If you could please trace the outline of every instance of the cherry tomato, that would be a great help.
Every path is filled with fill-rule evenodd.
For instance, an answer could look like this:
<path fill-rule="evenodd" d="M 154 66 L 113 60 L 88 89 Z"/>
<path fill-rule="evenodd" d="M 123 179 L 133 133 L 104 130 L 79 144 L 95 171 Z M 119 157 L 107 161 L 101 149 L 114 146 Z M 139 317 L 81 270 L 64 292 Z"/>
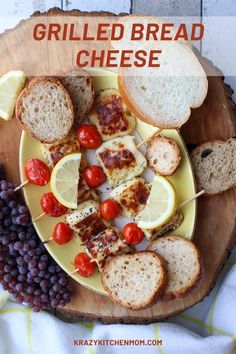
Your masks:
<path fill-rule="evenodd" d="M 53 240 L 57 243 L 61 245 L 62 244 L 68 243 L 71 240 L 73 233 L 72 229 L 65 223 L 63 222 L 59 222 L 55 227 L 53 233 Z"/>
<path fill-rule="evenodd" d="M 29 182 L 39 186 L 43 186 L 45 185 L 49 182 L 50 178 L 50 171 L 47 165 L 42 161 L 38 159 L 30 159 L 32 160 L 28 160 L 25 166 L 25 173 L 26 177 Z"/>
<path fill-rule="evenodd" d="M 141 242 L 142 242 L 144 235 L 142 230 L 134 223 L 129 223 L 127 224 L 126 224 L 123 230 L 125 240 L 127 243 L 128 244 L 133 245 L 138 244 Z"/>
<path fill-rule="evenodd" d="M 51 192 L 44 194 L 40 201 L 40 204 L 43 210 L 48 216 L 55 217 L 59 217 L 63 215 L 67 212 L 67 208 L 60 204 Z"/>
<path fill-rule="evenodd" d="M 74 260 L 74 264 L 75 268 L 80 275 L 84 277 L 88 277 L 95 273 L 96 266 L 94 262 L 91 262 L 91 260 L 86 253 L 82 252 L 78 254 L 77 255 Z"/>
<path fill-rule="evenodd" d="M 112 199 L 108 199 L 104 201 L 103 201 L 100 206 L 100 212 L 103 218 L 103 219 L 108 221 L 113 220 L 117 217 L 118 217 L 121 212 L 122 209 L 119 203 L 116 201 Z"/>
<path fill-rule="evenodd" d="M 83 176 L 87 184 L 90 188 L 96 188 L 103 184 L 106 180 L 106 176 L 104 172 L 100 166 L 94 165 L 86 168 L 83 173 Z"/>
<path fill-rule="evenodd" d="M 82 146 L 88 149 L 97 149 L 102 143 L 102 139 L 100 134 L 97 129 L 94 125 L 85 124 L 80 127 L 77 132 L 77 137 L 80 144 Z"/>

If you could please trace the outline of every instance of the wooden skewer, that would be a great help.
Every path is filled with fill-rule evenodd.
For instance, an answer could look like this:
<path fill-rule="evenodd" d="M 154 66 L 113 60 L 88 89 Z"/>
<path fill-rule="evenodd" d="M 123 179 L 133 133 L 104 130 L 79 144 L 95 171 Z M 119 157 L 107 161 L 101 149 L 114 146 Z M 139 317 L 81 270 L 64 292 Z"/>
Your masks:
<path fill-rule="evenodd" d="M 45 244 L 53 240 L 53 237 L 50 237 L 49 239 L 42 242 L 44 244 Z"/>
<path fill-rule="evenodd" d="M 193 200 L 197 199 L 197 198 L 205 193 L 205 190 L 202 190 L 193 196 L 189 198 L 183 202 L 181 203 L 177 206 L 177 210 L 181 209 L 181 208 Z"/>
<path fill-rule="evenodd" d="M 15 192 L 21 189 L 29 183 L 29 180 L 27 180 L 20 185 L 14 189 L 14 193 Z"/>
<path fill-rule="evenodd" d="M 155 136 L 161 134 L 159 133 L 163 130 L 161 129 L 159 129 L 155 131 L 152 135 L 148 137 L 138 144 L 137 143 L 136 147 L 139 148 L 144 144 L 146 143 Z"/>
<path fill-rule="evenodd" d="M 44 212 L 40 214 L 40 215 L 31 221 L 35 222 L 42 218 L 42 217 L 46 215 L 46 213 Z"/>
<path fill-rule="evenodd" d="M 75 270 L 67 274 L 70 276 L 74 274 L 78 271 L 78 268 L 75 269 Z M 91 263 L 97 262 L 94 260 L 96 259 L 91 259 L 90 262 Z"/>

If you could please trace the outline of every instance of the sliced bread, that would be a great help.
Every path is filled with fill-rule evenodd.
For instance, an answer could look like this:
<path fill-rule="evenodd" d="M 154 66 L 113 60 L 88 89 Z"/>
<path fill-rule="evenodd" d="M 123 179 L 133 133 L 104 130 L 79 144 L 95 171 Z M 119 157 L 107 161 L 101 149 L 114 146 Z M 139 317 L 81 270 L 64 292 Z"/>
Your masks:
<path fill-rule="evenodd" d="M 153 252 L 143 251 L 132 254 L 116 256 L 107 261 L 102 274 L 102 283 L 105 289 L 109 294 L 112 300 L 116 303 L 128 309 L 137 310 L 144 308 L 152 304 L 162 294 L 165 289 L 167 281 L 167 274 L 165 270 L 165 265 L 163 260 Z"/>
<path fill-rule="evenodd" d="M 16 116 L 25 131 L 32 135 L 36 139 L 43 143 L 53 143 L 64 139 L 69 133 L 73 123 L 74 117 L 72 102 L 68 93 L 64 87 L 57 79 L 49 77 L 39 77 L 30 81 L 28 86 L 23 90 L 18 98 L 16 105 Z"/>
<path fill-rule="evenodd" d="M 236 185 L 236 139 L 232 138 L 226 141 L 217 140 L 209 141 L 199 146 L 192 151 L 191 156 L 194 170 L 196 178 L 197 184 L 199 190 L 204 189 L 207 194 L 211 195 L 226 191 Z"/>
<path fill-rule="evenodd" d="M 150 142 L 148 143 L 146 156 L 147 158 L 149 167 L 155 172 L 163 176 L 171 176 L 176 170 L 180 163 L 181 159 L 181 155 L 180 150 L 175 140 L 159 135 L 152 138 Z"/>
<path fill-rule="evenodd" d="M 94 91 L 92 83 L 92 79 L 86 71 L 79 68 L 74 68 L 69 70 L 62 73 L 58 78 L 69 93 L 72 100 L 73 105 L 74 109 L 74 117 L 75 115 L 74 123 L 76 127 L 83 122 L 86 115 L 90 110 L 93 104 L 94 98 Z"/>
<path fill-rule="evenodd" d="M 208 87 L 208 82 L 204 70 L 189 45 L 187 45 L 180 41 L 174 41 L 162 43 L 155 43 L 155 49 L 159 49 L 162 51 L 159 57 L 160 67 L 151 67 L 138 68 L 134 66 L 130 68 L 120 69 L 118 80 L 119 90 L 126 104 L 132 113 L 145 122 L 160 128 L 179 128 L 187 121 L 191 113 L 191 108 L 199 107 L 203 102 L 206 96 Z M 145 46 L 142 48 L 148 51 L 153 47 Z"/>
<path fill-rule="evenodd" d="M 169 299 L 183 297 L 187 295 L 198 283 L 201 277 L 202 273 L 202 269 L 201 265 L 200 254 L 198 250 L 194 244 L 190 241 L 178 236 L 174 236 L 170 235 L 172 236 L 161 237 L 150 243 L 147 249 L 151 251 L 155 252 L 162 257 L 167 261 L 168 281 L 166 289 L 163 296 L 163 299 Z"/>

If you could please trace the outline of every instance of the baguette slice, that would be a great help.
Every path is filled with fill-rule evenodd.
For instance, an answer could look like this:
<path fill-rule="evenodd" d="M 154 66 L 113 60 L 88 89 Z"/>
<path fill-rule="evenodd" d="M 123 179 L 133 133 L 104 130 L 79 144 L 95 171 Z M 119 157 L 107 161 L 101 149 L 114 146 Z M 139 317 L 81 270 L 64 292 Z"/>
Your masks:
<path fill-rule="evenodd" d="M 179 165 L 181 160 L 181 155 L 180 150 L 175 140 L 167 138 L 163 136 L 159 135 L 154 137 L 148 144 L 147 151 L 147 155 L 146 155 L 148 162 L 150 168 L 155 172 L 163 176 L 171 176 L 175 172 Z"/>
<path fill-rule="evenodd" d="M 196 178 L 197 184 L 199 190 L 204 189 L 207 195 L 211 195 L 220 193 L 225 191 L 235 186 L 236 184 L 236 139 L 232 138 L 226 141 L 215 140 L 209 141 L 199 146 L 193 150 L 191 156 L 194 170 Z"/>
<path fill-rule="evenodd" d="M 166 128 L 179 128 L 187 121 L 191 113 L 191 108 L 199 107 L 203 102 L 207 94 L 208 82 L 204 71 L 197 58 L 190 47 L 181 41 L 164 43 L 155 44 L 155 49 L 159 49 L 162 51 L 159 57 L 160 67 L 152 68 L 145 67 L 141 68 L 137 68 L 134 66 L 130 68 L 120 69 L 118 80 L 119 90 L 127 106 L 134 115 L 143 121 L 147 123 L 163 129 Z M 149 52 L 152 47 L 143 47 Z"/>
<path fill-rule="evenodd" d="M 64 139 L 69 133 L 73 123 L 74 117 L 72 102 L 68 93 L 62 84 L 54 78 L 44 77 L 34 78 L 29 84 L 21 93 L 16 104 L 16 116 L 22 126 L 22 128 L 36 139 L 43 143 L 53 143 Z"/>
<path fill-rule="evenodd" d="M 163 298 L 165 300 L 182 297 L 186 296 L 192 289 L 196 287 L 201 277 L 202 273 L 202 269 L 201 265 L 200 254 L 197 248 L 191 241 L 187 240 L 182 237 L 176 236 L 170 235 L 172 236 L 161 237 L 150 243 L 147 249 L 151 251 L 155 252 L 162 257 L 167 261 L 168 278 L 168 282 Z"/>
<path fill-rule="evenodd" d="M 58 78 L 69 93 L 72 100 L 73 105 L 74 109 L 75 123 L 74 121 L 76 127 L 83 122 L 87 113 L 89 112 L 93 104 L 94 98 L 94 91 L 92 83 L 92 79 L 86 71 L 78 68 L 74 68 L 67 71 L 62 74 Z"/>
<path fill-rule="evenodd" d="M 102 283 L 105 289 L 109 294 L 112 300 L 116 303 L 128 309 L 137 310 L 147 307 L 160 297 L 165 289 L 167 281 L 167 275 L 165 269 L 165 262 L 153 252 L 143 251 L 132 254 L 116 256 L 107 261 L 102 274 Z"/>

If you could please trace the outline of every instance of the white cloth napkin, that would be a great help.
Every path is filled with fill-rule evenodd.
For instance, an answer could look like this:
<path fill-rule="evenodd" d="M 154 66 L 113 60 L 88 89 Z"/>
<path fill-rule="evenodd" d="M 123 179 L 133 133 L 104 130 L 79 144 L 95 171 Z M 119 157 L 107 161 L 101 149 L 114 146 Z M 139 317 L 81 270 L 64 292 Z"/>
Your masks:
<path fill-rule="evenodd" d="M 172 318 L 167 322 L 162 322 L 149 325 L 104 325 L 98 322 L 90 323 L 77 322 L 72 324 L 64 322 L 45 312 L 36 313 L 10 300 L 7 293 L 0 289 L 0 354 L 71 354 L 75 353 L 98 354 L 129 353 L 137 354 L 146 352 L 150 354 L 154 353 L 167 354 L 231 354 L 236 353 L 236 248 L 220 275 L 217 285 L 208 297 L 202 302 L 178 316 Z M 111 341 L 109 345 L 105 345 L 107 340 L 153 340 L 157 343 L 158 339 L 162 341 L 162 345 L 133 345 L 132 341 L 129 345 L 115 345 Z M 103 345 L 96 345 L 96 342 L 89 342 L 89 340 L 104 340 Z M 79 345 L 79 340 L 87 340 L 83 346 Z"/>

